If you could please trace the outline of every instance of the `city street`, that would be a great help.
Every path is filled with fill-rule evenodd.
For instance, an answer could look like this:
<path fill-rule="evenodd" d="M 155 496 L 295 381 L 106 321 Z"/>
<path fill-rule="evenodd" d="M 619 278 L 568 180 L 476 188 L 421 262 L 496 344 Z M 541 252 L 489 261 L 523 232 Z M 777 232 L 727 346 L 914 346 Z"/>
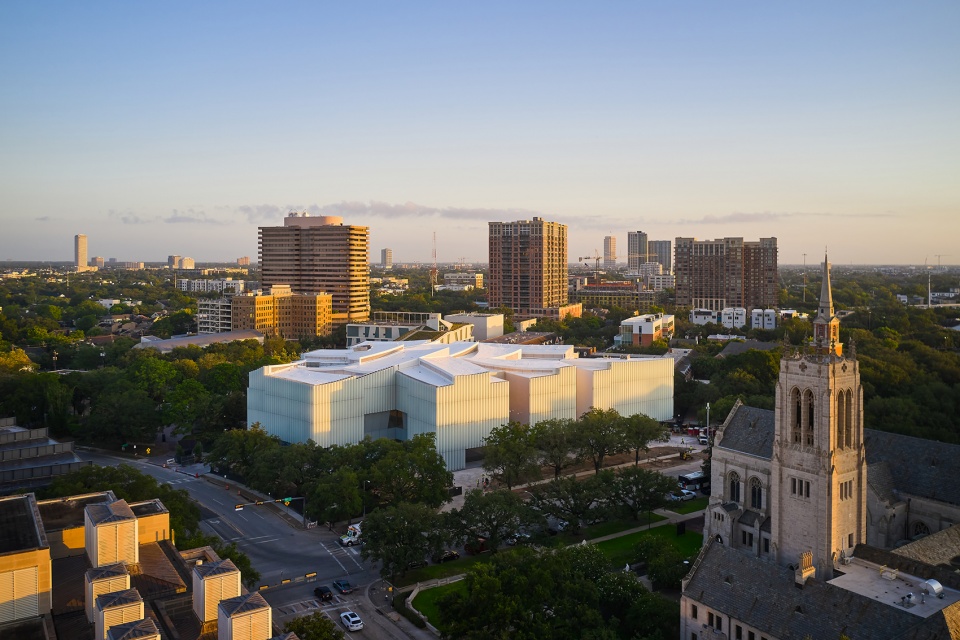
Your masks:
<path fill-rule="evenodd" d="M 358 547 L 343 548 L 338 541 L 339 535 L 322 527 L 304 530 L 299 523 L 299 516 L 291 511 L 297 524 L 279 515 L 274 504 L 245 506 L 240 512 L 235 509 L 237 504 L 251 501 L 238 495 L 236 487 L 219 478 L 214 482 L 204 477 L 202 465 L 193 465 L 180 471 L 163 467 L 160 459 L 132 459 L 95 451 L 79 450 L 78 456 L 102 466 L 132 465 L 140 471 L 176 488 L 186 490 L 201 508 L 201 528 L 205 533 L 218 536 L 226 542 L 234 543 L 249 556 L 252 564 L 261 574 L 261 580 L 251 588 L 270 587 L 260 593 L 274 608 L 278 625 L 289 619 L 321 609 L 339 626 L 339 613 L 350 610 L 360 614 L 365 629 L 352 635 L 382 639 L 428 637 L 404 620 L 402 629 L 376 608 L 386 609 L 387 599 L 383 594 L 378 572 L 362 561 Z M 313 589 L 320 584 L 329 585 L 335 579 L 347 579 L 357 590 L 347 595 L 337 594 L 332 602 L 321 605 L 313 596 Z"/>

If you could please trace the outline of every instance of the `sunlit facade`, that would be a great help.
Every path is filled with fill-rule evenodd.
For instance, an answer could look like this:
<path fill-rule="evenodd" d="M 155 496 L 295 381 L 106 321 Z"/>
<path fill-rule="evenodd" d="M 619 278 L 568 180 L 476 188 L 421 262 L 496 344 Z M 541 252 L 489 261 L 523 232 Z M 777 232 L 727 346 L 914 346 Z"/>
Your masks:
<path fill-rule="evenodd" d="M 424 341 L 402 343 L 363 343 L 345 350 L 320 350 L 307 353 L 300 362 L 265 367 L 251 373 L 248 395 L 248 423 L 258 422 L 270 433 L 287 442 L 315 441 L 322 446 L 355 444 L 367 436 L 405 440 L 421 433 L 436 433 L 437 448 L 451 471 L 465 467 L 465 450 L 481 446 L 492 429 L 511 420 L 529 424 L 552 418 L 576 419 L 590 408 L 615 409 L 625 416 L 640 412 L 659 420 L 669 420 L 673 413 L 673 359 L 643 356 L 626 359 L 579 359 L 571 345 L 516 345 L 460 342 L 447 345 Z"/>

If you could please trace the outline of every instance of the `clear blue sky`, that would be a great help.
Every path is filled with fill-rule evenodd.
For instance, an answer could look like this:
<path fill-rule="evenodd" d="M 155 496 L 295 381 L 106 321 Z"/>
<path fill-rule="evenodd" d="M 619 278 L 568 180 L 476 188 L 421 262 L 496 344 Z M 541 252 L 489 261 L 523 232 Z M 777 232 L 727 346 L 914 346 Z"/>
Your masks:
<path fill-rule="evenodd" d="M 371 259 L 390 246 L 397 261 L 430 260 L 432 232 L 437 231 L 439 261 L 487 260 L 486 221 L 540 216 L 570 224 L 570 259 L 602 249 L 602 236 L 614 234 L 624 255 L 627 230 L 646 230 L 652 239 L 778 236 L 783 264 L 818 260 L 826 244 L 835 263 L 936 263 L 960 263 L 960 3 L 956 2 L 631 2 L 283 2 L 42 2 L 0 2 L 0 259 L 72 259 L 72 235 L 87 233 L 91 255 L 153 262 L 174 253 L 209 261 L 256 255 L 257 225 L 279 224 L 289 208 L 342 214 L 347 222 L 371 227 Z"/>

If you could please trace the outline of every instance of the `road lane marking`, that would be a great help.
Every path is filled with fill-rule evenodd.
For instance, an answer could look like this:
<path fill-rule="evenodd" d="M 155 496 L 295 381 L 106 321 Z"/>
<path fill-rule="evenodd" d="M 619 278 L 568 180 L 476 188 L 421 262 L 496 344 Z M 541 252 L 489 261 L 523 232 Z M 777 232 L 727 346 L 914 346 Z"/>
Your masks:
<path fill-rule="evenodd" d="M 325 544 L 321 542 L 320 546 L 325 549 L 328 553 L 337 563 L 345 573 L 349 573 L 346 568 L 334 554 L 330 550 Z"/>

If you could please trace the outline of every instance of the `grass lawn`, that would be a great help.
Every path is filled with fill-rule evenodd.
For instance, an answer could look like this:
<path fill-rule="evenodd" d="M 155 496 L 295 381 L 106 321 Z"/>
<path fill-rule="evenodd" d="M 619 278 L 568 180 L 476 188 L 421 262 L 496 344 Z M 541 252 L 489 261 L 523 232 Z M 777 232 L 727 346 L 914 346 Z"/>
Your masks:
<path fill-rule="evenodd" d="M 639 532 L 597 543 L 596 545 L 610 560 L 612 566 L 621 567 L 636 560 L 634 548 L 638 541 L 644 536 L 655 536 L 667 539 L 672 542 L 684 557 L 693 557 L 698 553 L 702 545 L 703 539 L 702 533 L 687 532 L 680 536 L 676 536 L 676 529 L 672 526 L 663 526 Z"/>
<path fill-rule="evenodd" d="M 397 578 L 394 584 L 399 587 L 405 586 L 416 583 L 465 573 L 470 567 L 479 562 L 487 561 L 490 556 L 489 552 L 472 556 L 464 556 L 457 560 L 438 564 L 431 564 L 425 567 L 407 572 L 405 575 Z M 508 553 L 510 549 L 501 549 L 500 553 Z"/>
<path fill-rule="evenodd" d="M 442 597 L 450 593 L 461 592 L 465 592 L 465 581 L 461 580 L 450 584 L 421 591 L 416 597 L 413 602 L 414 608 L 427 617 L 428 621 L 436 627 L 439 620 L 439 609 L 436 602 Z"/>
<path fill-rule="evenodd" d="M 613 520 L 596 524 L 584 528 L 578 538 L 588 540 L 609 535 L 623 531 L 644 526 L 650 523 L 654 523 L 665 519 L 666 518 L 655 513 L 649 513 L 650 518 L 648 522 L 646 513 L 640 520 Z"/>
<path fill-rule="evenodd" d="M 707 507 L 709 500 L 708 496 L 696 497 L 692 500 L 682 502 L 678 504 L 675 503 L 667 508 L 671 511 L 680 514 L 686 514 L 701 510 Z"/>

